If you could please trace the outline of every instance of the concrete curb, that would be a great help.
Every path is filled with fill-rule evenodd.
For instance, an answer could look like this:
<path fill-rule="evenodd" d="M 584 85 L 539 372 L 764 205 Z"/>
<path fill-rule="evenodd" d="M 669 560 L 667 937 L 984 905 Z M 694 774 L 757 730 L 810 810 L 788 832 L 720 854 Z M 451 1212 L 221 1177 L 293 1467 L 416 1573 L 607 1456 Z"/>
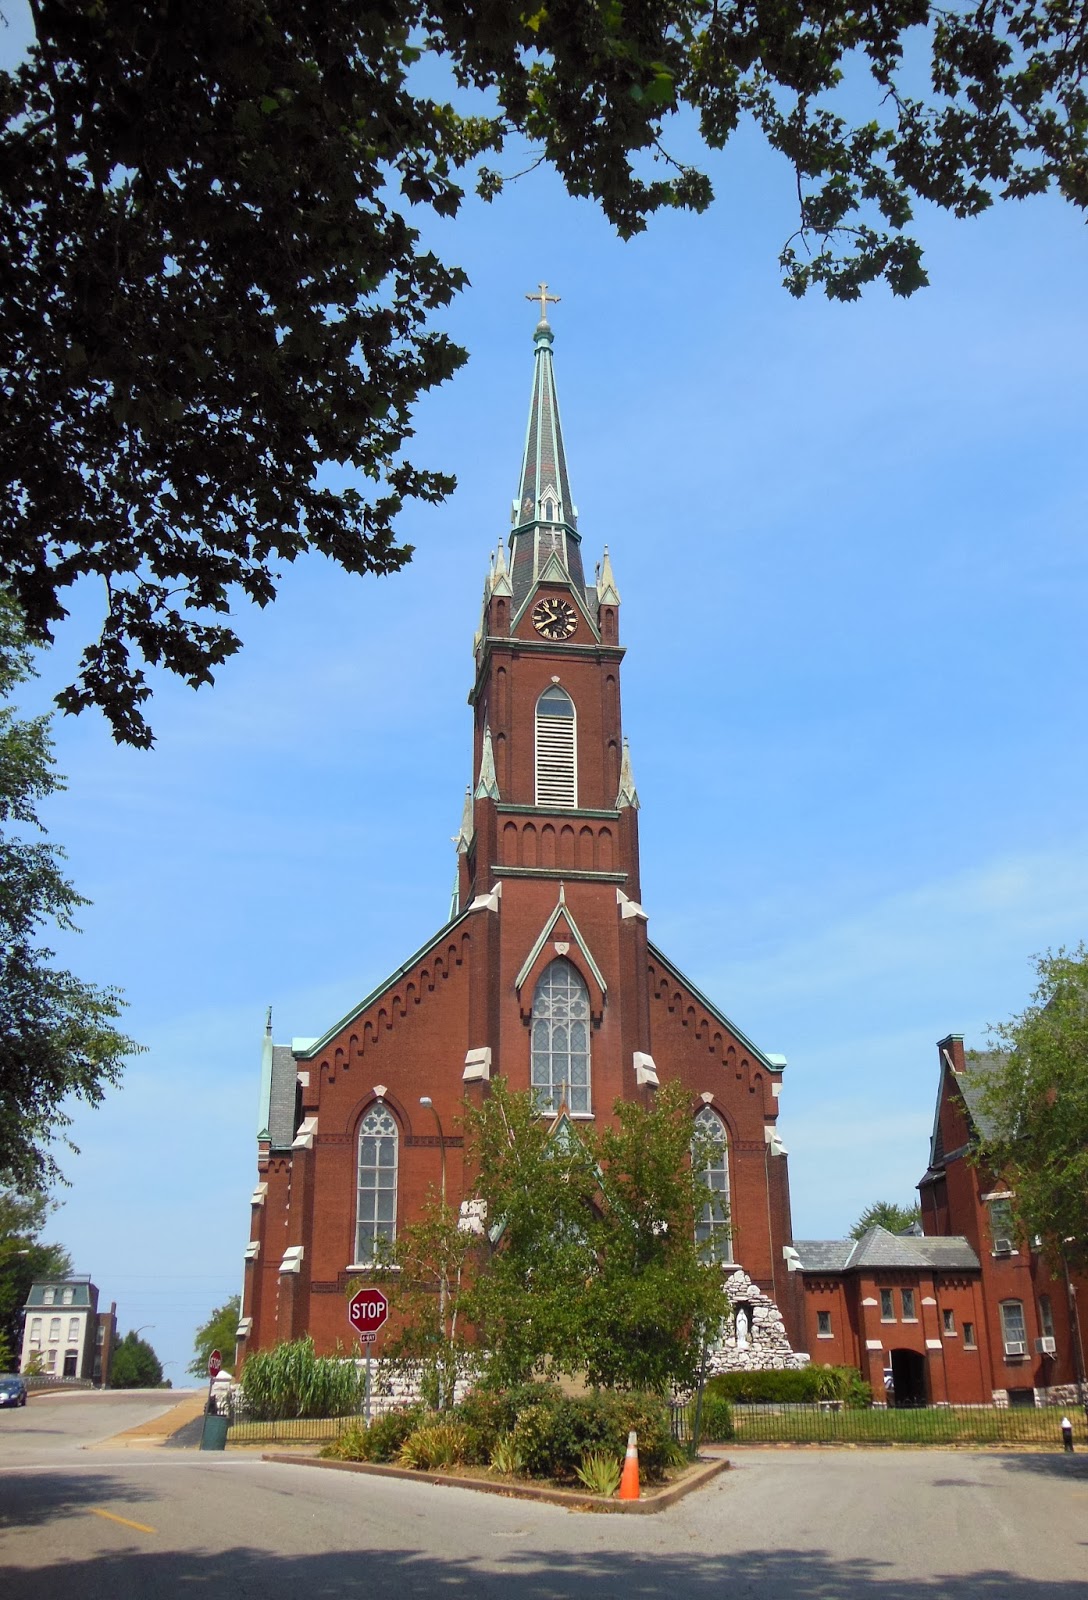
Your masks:
<path fill-rule="evenodd" d="M 454 1487 L 506 1497 L 537 1501 L 595 1513 L 648 1515 L 666 1510 L 690 1493 L 702 1488 L 714 1478 L 732 1467 L 727 1458 L 702 1462 L 697 1469 L 678 1482 L 636 1501 L 606 1499 L 583 1492 L 533 1486 L 527 1483 L 496 1482 L 367 1462 L 345 1462 L 292 1453 L 268 1452 L 260 1458 L 271 1463 L 297 1465 Z"/>

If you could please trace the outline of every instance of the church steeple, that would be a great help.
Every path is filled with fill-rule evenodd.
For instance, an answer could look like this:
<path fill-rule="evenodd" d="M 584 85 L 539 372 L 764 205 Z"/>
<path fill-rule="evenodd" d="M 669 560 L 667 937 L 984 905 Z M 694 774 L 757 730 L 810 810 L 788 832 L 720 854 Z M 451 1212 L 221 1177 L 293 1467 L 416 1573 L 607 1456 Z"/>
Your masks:
<path fill-rule="evenodd" d="M 547 294 L 547 285 L 542 283 L 537 294 L 525 296 L 540 303 L 541 316 L 534 333 L 535 356 L 532 395 L 517 500 L 513 503 L 510 571 L 515 609 L 522 602 L 553 556 L 580 595 L 585 596 L 585 583 L 575 509 L 570 486 L 555 381 L 552 351 L 553 337 L 546 306 L 559 298 Z"/>

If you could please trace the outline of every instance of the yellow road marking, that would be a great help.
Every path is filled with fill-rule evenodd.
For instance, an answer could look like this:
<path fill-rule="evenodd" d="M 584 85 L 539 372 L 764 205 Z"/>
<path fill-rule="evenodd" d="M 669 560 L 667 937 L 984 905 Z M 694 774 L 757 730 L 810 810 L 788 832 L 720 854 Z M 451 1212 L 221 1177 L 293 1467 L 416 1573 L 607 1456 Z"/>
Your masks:
<path fill-rule="evenodd" d="M 147 1534 L 154 1534 L 158 1531 L 154 1528 L 126 1518 L 100 1508 L 89 1508 L 93 1514 L 111 1521 Z"/>

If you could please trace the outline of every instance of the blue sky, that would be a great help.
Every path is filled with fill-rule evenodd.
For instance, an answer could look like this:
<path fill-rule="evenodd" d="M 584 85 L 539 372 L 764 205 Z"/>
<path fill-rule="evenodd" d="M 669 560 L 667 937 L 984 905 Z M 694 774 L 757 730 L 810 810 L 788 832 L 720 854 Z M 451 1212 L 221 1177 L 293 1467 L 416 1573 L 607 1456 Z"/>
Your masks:
<path fill-rule="evenodd" d="M 588 565 L 608 542 L 623 600 L 624 718 L 642 803 L 643 889 L 652 938 L 765 1049 L 789 1057 L 781 1103 L 798 1236 L 839 1236 L 873 1199 L 908 1199 L 925 1166 L 936 1083 L 936 1039 L 954 1030 L 974 1044 L 1028 998 L 1033 952 L 1084 936 L 1088 901 L 1085 795 L 1085 231 L 1075 214 L 1046 199 L 998 209 L 970 224 L 925 211 L 918 221 L 933 285 L 904 303 L 876 288 L 854 307 L 791 299 L 778 283 L 777 253 L 793 226 L 789 175 L 750 138 L 713 167 L 719 199 L 708 217 L 665 217 L 628 245 L 544 173 L 522 181 L 492 208 L 470 200 L 456 223 L 429 229 L 439 250 L 468 269 L 472 286 L 440 321 L 473 355 L 468 368 L 420 408 L 412 459 L 456 471 L 460 486 L 446 507 L 405 514 L 416 560 L 396 579 L 354 580 L 315 560 L 287 569 L 276 606 L 237 617 L 246 646 L 209 691 L 157 686 L 154 753 L 117 750 L 98 716 L 57 722 L 57 760 L 69 783 L 46 818 L 91 906 L 67 958 L 83 975 L 125 989 L 130 1031 L 148 1047 L 101 1109 L 77 1116 L 70 1182 L 51 1230 L 117 1305 L 123 1328 L 143 1325 L 176 1383 L 190 1355 L 192 1328 L 239 1284 L 253 1181 L 260 1034 L 271 1003 L 277 1039 L 320 1033 L 423 941 L 447 915 L 462 792 L 469 777 L 471 648 L 487 557 L 507 525 L 528 406 L 534 313 L 522 296 L 544 277 L 563 301 L 552 313 L 561 409 Z M 89 593 L 43 667 L 34 706 L 66 681 L 97 602 Z"/>

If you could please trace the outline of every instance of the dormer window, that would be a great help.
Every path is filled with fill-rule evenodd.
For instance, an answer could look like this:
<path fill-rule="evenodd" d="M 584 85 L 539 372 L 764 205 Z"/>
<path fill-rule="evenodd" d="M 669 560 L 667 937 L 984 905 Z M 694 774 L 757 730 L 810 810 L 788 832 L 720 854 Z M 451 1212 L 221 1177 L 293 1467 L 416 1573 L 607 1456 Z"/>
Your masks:
<path fill-rule="evenodd" d="M 574 809 L 577 805 L 576 741 L 576 723 L 574 702 L 559 686 L 552 686 L 539 697 L 536 709 L 535 744 L 536 766 L 536 804 L 551 809 Z"/>

